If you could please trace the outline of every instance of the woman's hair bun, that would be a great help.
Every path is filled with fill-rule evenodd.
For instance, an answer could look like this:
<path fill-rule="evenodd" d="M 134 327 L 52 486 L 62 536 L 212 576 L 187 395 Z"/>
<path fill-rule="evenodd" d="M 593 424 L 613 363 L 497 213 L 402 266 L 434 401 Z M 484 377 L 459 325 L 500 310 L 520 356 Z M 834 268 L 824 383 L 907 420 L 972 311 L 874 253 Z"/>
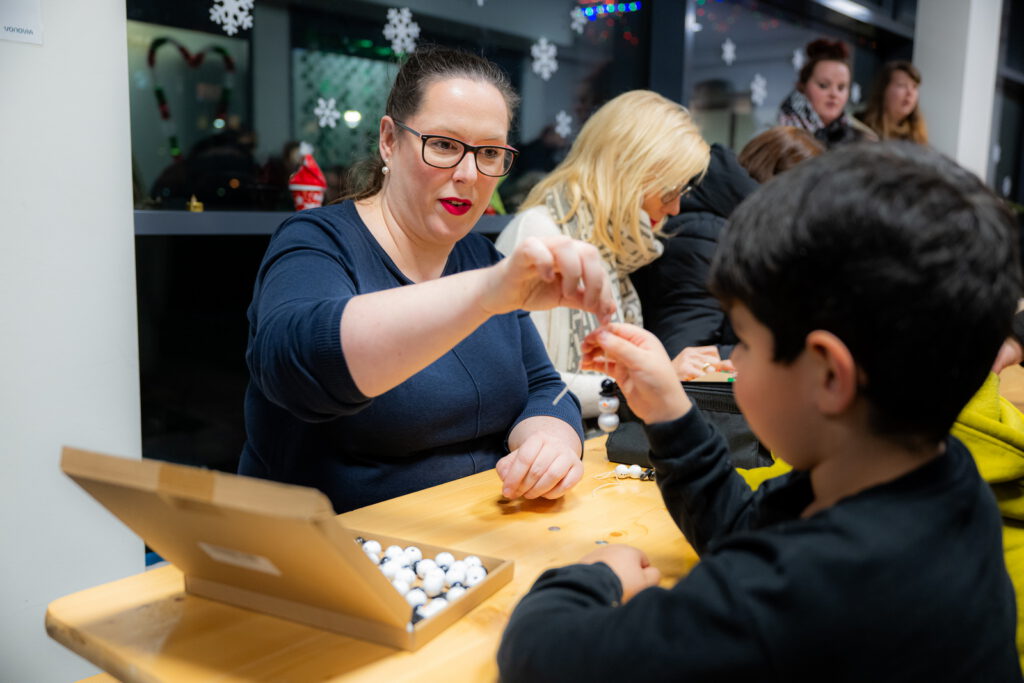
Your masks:
<path fill-rule="evenodd" d="M 811 42 L 806 46 L 806 54 L 811 61 L 828 60 L 847 62 L 850 57 L 850 51 L 847 45 L 842 41 L 838 40 L 834 41 L 822 38 Z"/>

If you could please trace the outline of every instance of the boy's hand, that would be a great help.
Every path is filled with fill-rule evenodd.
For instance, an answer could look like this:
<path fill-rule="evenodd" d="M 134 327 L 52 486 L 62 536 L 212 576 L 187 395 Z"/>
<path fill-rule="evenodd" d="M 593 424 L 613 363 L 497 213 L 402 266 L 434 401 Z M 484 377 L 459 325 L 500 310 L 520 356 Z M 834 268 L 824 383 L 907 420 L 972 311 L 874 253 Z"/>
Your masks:
<path fill-rule="evenodd" d="M 588 335 L 582 343 L 583 354 L 582 369 L 594 370 L 608 374 L 617 382 L 633 413 L 648 424 L 674 420 L 686 414 L 692 405 L 684 392 L 671 361 L 664 348 L 655 336 L 642 328 L 622 323 L 610 323 Z"/>
<path fill-rule="evenodd" d="M 640 550 L 631 546 L 620 544 L 615 544 L 602 547 L 581 558 L 580 563 L 587 564 L 602 562 L 609 566 L 618 577 L 623 587 L 622 603 L 626 602 L 643 589 L 657 584 L 661 576 L 660 571 L 651 565 L 646 555 Z"/>

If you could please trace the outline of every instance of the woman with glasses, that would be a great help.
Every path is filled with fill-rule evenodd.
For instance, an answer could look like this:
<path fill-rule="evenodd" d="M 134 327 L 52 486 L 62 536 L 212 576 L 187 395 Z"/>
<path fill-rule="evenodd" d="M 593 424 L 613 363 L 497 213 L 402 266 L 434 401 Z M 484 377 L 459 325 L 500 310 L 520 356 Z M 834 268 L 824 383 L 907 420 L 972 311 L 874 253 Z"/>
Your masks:
<path fill-rule="evenodd" d="M 578 404 L 571 399 L 552 404 L 563 385 L 548 359 L 525 310 L 575 305 L 607 319 L 615 306 L 595 248 L 566 238 L 529 241 L 504 261 L 486 238 L 469 232 L 487 204 L 500 177 L 509 171 L 517 153 L 506 141 L 517 98 L 502 71 L 479 56 L 441 48 L 424 48 L 412 54 L 399 70 L 380 124 L 379 155 L 363 182 L 346 201 L 298 213 L 276 230 L 260 267 L 249 312 L 250 332 L 246 357 L 251 376 L 245 404 L 247 439 L 239 466 L 239 473 L 321 488 L 341 512 L 496 467 L 505 497 L 559 497 L 579 480 L 582 430 Z"/>
<path fill-rule="evenodd" d="M 617 312 L 613 319 L 640 325 L 644 322 L 639 300 L 629 274 L 660 256 L 663 247 L 656 237 L 665 218 L 679 212 L 680 198 L 708 167 L 709 149 L 686 109 L 656 93 L 640 90 L 623 93 L 605 104 L 587 120 L 564 161 L 531 190 L 515 218 L 497 240 L 497 249 L 510 254 L 528 239 L 566 237 L 591 243 L 600 251 L 602 264 L 610 279 Z M 559 308 L 531 313 L 551 360 L 583 404 L 584 417 L 595 417 L 603 375 L 579 372 L 581 341 L 602 322 L 588 311 Z"/>

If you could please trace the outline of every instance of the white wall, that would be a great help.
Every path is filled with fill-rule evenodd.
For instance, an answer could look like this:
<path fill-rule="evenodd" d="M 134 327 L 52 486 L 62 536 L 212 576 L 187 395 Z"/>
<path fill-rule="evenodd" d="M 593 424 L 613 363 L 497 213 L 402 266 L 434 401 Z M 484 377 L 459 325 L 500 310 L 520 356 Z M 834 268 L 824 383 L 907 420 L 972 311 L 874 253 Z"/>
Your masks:
<path fill-rule="evenodd" d="M 1002 13 L 1002 0 L 928 0 L 917 5 L 913 62 L 921 71 L 923 80 L 920 92 L 920 103 L 928 124 L 930 140 L 933 146 L 982 178 L 986 179 L 992 134 L 993 106 Z"/>
<path fill-rule="evenodd" d="M 42 0 L 43 45 L 0 41 L 0 257 L 0 639 L 0 681 L 74 681 L 97 670 L 47 637 L 43 626 L 46 604 L 63 595 L 142 570 L 143 544 L 58 471 L 63 443 L 138 458 L 141 453 L 125 19 L 123 0 Z"/>

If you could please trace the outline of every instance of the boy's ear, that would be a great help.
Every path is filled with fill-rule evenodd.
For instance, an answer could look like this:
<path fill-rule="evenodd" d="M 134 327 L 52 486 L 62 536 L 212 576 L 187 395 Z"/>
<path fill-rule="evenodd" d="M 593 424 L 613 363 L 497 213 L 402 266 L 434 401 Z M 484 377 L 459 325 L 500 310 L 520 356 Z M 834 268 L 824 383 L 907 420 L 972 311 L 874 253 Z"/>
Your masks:
<path fill-rule="evenodd" d="M 833 333 L 823 330 L 813 330 L 806 338 L 806 352 L 815 372 L 816 404 L 821 413 L 827 415 L 837 415 L 847 411 L 856 399 L 859 383 L 859 370 L 851 352 L 843 341 Z"/>

